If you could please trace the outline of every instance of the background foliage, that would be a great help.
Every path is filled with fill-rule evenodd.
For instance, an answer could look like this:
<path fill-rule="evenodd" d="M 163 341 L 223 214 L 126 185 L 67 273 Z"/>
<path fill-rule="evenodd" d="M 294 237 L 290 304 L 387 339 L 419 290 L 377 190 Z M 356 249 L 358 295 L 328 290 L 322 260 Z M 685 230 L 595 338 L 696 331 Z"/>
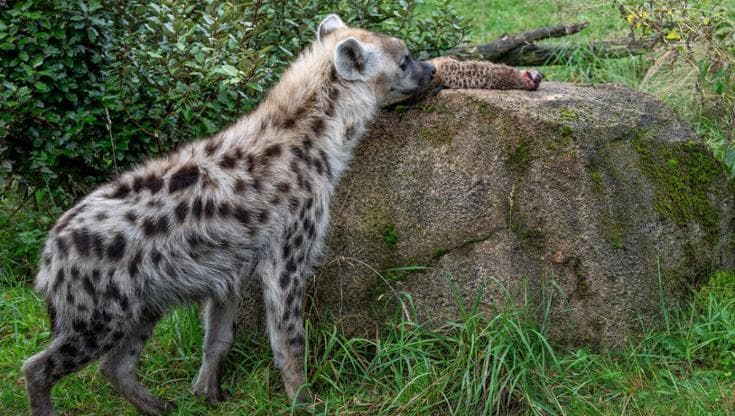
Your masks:
<path fill-rule="evenodd" d="M 151 2 L 133 0 L 104 3 L 100 0 L 54 1 L 24 0 L 0 11 L 0 101 L 0 153 L 2 178 L 38 187 L 47 184 L 56 184 L 76 198 L 97 181 L 146 157 L 164 153 L 181 142 L 214 133 L 243 112 L 251 110 L 295 54 L 312 42 L 318 21 L 330 12 L 339 12 L 346 22 L 403 37 L 413 49 L 442 49 L 457 44 L 463 37 L 462 21 L 450 7 L 440 7 L 420 18 L 416 12 L 417 1 L 383 2 L 375 0 L 356 1 L 273 1 L 235 2 L 216 0 L 193 2 L 170 0 Z"/>

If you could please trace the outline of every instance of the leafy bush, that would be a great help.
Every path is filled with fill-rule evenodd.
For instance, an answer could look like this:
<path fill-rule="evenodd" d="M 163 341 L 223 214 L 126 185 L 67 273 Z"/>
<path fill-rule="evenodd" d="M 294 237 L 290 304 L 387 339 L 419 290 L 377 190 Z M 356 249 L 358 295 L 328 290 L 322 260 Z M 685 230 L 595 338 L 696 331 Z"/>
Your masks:
<path fill-rule="evenodd" d="M 696 2 L 684 2 L 672 0 L 620 0 L 620 13 L 630 26 L 631 34 L 647 39 L 652 47 L 660 52 L 658 60 L 670 66 L 680 60 L 695 69 L 696 79 L 692 93 L 693 103 L 698 112 L 693 120 L 699 132 L 715 144 L 715 152 L 725 163 L 735 177 L 735 1 L 716 2 L 708 0 Z"/>
<path fill-rule="evenodd" d="M 354 3 L 345 1 L 263 1 L 235 3 L 223 0 L 189 1 L 167 0 L 157 2 L 133 1 L 104 4 L 100 0 L 54 1 L 24 0 L 0 11 L 0 77 L 2 104 L 0 108 L 0 178 L 6 183 L 28 183 L 32 189 L 52 183 L 76 197 L 86 192 L 97 180 L 149 156 L 163 154 L 181 142 L 213 133 L 245 111 L 251 110 L 297 52 L 313 41 L 316 25 L 328 12 L 339 12 L 347 23 L 402 36 L 413 49 L 436 50 L 456 45 L 463 37 L 462 21 L 449 6 L 438 7 L 422 18 L 416 10 L 420 0 L 409 0 L 396 3 L 367 0 Z"/>

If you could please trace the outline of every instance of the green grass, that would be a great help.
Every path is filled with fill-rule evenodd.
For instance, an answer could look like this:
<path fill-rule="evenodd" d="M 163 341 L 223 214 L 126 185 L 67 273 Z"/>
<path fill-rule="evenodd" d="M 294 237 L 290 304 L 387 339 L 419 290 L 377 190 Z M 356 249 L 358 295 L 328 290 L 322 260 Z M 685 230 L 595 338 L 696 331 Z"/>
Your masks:
<path fill-rule="evenodd" d="M 267 343 L 261 335 L 238 339 L 228 361 L 223 383 L 233 396 L 220 406 L 208 406 L 188 390 L 201 358 L 201 331 L 193 308 L 176 309 L 160 323 L 143 356 L 140 372 L 142 381 L 158 396 L 176 400 L 180 415 L 258 415 L 299 413 L 365 415 L 465 415 L 490 414 L 585 415 L 735 415 L 735 274 L 719 273 L 699 292 L 690 305 L 676 312 L 664 310 L 663 325 L 622 347 L 606 352 L 594 352 L 586 349 L 568 350 L 553 346 L 546 337 L 546 323 L 530 310 L 509 307 L 489 315 L 467 311 L 460 320 L 432 330 L 399 313 L 378 337 L 347 337 L 331 326 L 313 328 L 307 323 L 308 336 L 307 375 L 318 400 L 306 409 L 293 409 L 284 394 L 280 378 L 272 363 Z M 20 369 L 22 360 L 45 347 L 50 336 L 42 302 L 27 287 L 4 287 L 0 292 L 0 405 L 7 414 L 24 414 L 27 405 Z M 133 408 L 114 392 L 93 365 L 63 380 L 53 391 L 54 402 L 61 414 L 135 415 Z"/>

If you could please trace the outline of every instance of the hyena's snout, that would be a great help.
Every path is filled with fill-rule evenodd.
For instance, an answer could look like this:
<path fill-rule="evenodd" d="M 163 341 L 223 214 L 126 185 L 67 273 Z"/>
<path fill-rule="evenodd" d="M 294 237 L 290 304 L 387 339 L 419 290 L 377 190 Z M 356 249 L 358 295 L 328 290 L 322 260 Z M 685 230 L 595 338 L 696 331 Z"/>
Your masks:
<path fill-rule="evenodd" d="M 423 83 L 425 88 L 433 79 L 437 72 L 436 68 L 432 63 L 426 62 L 420 62 L 421 68 L 422 66 L 422 71 L 424 75 Z"/>
<path fill-rule="evenodd" d="M 428 88 L 432 81 L 436 73 L 436 67 L 432 63 L 428 62 L 419 61 L 415 61 L 414 77 L 413 78 L 415 82 L 416 86 L 414 93 L 423 91 Z"/>

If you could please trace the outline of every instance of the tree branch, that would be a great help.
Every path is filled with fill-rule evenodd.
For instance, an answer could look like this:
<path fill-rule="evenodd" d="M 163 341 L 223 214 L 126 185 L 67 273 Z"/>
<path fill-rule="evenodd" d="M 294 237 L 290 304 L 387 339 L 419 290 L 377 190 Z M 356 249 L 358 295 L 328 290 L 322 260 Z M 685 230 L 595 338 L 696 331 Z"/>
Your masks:
<path fill-rule="evenodd" d="M 514 35 L 505 34 L 498 39 L 486 44 L 449 49 L 441 52 L 441 56 L 455 56 L 460 59 L 469 59 L 489 61 L 511 65 L 524 66 L 559 65 L 568 62 L 581 52 L 587 51 L 602 59 L 612 59 L 640 55 L 650 50 L 650 39 L 643 39 L 633 40 L 629 39 L 609 40 L 587 43 L 546 46 L 540 46 L 533 43 L 540 40 L 571 35 L 579 32 L 588 26 L 587 21 L 577 24 L 552 26 L 540 28 Z M 434 57 L 430 53 L 423 51 L 418 54 L 420 59 L 424 60 Z"/>

